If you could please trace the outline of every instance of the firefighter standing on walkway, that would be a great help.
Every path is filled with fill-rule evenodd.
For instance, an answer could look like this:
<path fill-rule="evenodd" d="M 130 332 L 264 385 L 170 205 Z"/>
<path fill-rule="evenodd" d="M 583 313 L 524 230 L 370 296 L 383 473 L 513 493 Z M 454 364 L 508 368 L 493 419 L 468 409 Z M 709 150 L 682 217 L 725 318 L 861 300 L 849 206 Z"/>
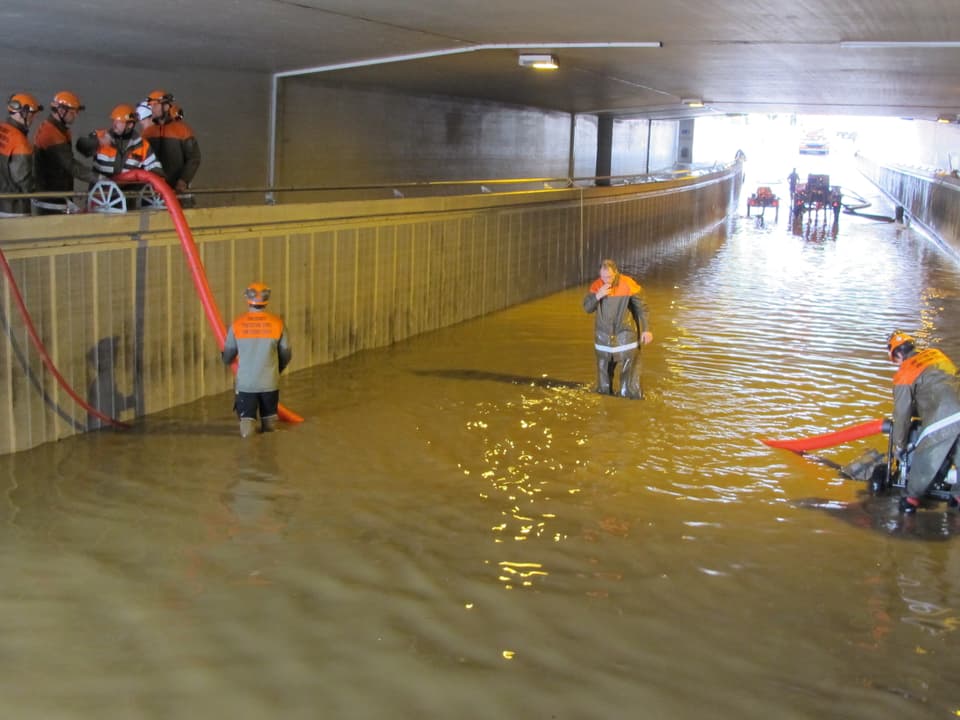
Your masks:
<path fill-rule="evenodd" d="M 35 117 L 43 108 L 32 95 L 25 93 L 15 93 L 9 97 L 7 104 L 8 119 L 0 125 L 0 193 L 32 193 L 37 191 L 33 149 L 28 137 L 29 129 Z M 0 199 L 0 213 L 11 214 L 31 214 L 31 204 L 28 198 L 20 199 Z"/>
<path fill-rule="evenodd" d="M 111 128 L 104 130 L 98 130 L 77 141 L 78 151 L 87 156 L 93 156 L 93 171 L 104 178 L 112 178 L 116 175 L 127 170 L 141 169 L 163 176 L 163 168 L 150 146 L 136 130 L 138 119 L 135 109 L 126 103 L 114 107 L 110 114 Z"/>
<path fill-rule="evenodd" d="M 174 104 L 174 95 L 163 90 L 155 90 L 148 95 L 145 101 L 152 110 L 152 123 L 144 129 L 143 136 L 149 141 L 162 164 L 167 182 L 178 194 L 189 193 L 189 186 L 198 170 L 201 162 L 201 154 L 199 145 L 190 126 L 173 112 Z"/>
<path fill-rule="evenodd" d="M 34 138 L 34 145 L 38 186 L 41 191 L 58 191 L 73 192 L 75 179 L 90 183 L 92 179 L 91 171 L 76 160 L 73 153 L 73 144 L 70 127 L 85 108 L 77 95 L 68 91 L 60 91 L 53 98 L 50 104 L 50 114 L 39 127 Z M 50 211 L 62 212 L 67 207 L 64 201 L 57 202 L 43 201 Z"/>

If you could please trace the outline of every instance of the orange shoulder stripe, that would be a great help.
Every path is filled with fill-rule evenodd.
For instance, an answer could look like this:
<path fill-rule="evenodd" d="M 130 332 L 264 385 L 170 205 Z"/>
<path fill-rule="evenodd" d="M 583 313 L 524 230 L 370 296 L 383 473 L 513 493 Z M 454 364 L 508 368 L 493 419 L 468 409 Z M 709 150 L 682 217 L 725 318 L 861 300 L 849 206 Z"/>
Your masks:
<path fill-rule="evenodd" d="M 26 135 L 15 128 L 8 124 L 0 124 L 0 153 L 7 156 L 32 154 L 32 148 Z"/>
<path fill-rule="evenodd" d="M 948 374 L 957 374 L 957 369 L 953 362 L 943 353 L 939 350 L 931 348 L 922 351 L 906 359 L 895 374 L 892 382 L 896 385 L 911 385 L 922 372 L 931 367 L 939 369 Z"/>
<path fill-rule="evenodd" d="M 45 122 L 39 127 L 34 140 L 34 147 L 40 149 L 44 149 L 56 145 L 71 143 L 71 138 L 69 134 L 65 134 L 51 122 Z"/>
<path fill-rule="evenodd" d="M 642 288 L 638 283 L 628 276 L 621 275 L 618 283 L 613 289 L 610 295 L 617 296 L 630 296 L 639 293 Z"/>

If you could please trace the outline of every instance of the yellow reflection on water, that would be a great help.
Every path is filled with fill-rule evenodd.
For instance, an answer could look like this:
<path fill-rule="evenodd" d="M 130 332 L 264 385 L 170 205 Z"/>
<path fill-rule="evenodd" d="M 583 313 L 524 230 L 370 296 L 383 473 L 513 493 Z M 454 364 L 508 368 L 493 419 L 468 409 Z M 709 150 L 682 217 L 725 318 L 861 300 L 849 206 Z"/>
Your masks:
<path fill-rule="evenodd" d="M 533 578 L 540 577 L 545 577 L 549 574 L 540 563 L 530 562 L 523 562 L 501 561 L 498 564 L 501 573 L 498 579 L 505 583 L 505 589 L 513 589 L 518 583 L 520 587 L 533 587 Z"/>

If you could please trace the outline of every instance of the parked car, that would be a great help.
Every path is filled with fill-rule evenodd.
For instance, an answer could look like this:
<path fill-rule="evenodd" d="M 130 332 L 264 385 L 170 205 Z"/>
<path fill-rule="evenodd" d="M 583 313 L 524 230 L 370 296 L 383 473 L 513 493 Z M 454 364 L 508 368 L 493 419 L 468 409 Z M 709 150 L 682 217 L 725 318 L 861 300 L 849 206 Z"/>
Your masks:
<path fill-rule="evenodd" d="M 799 153 L 806 155 L 825 155 L 829 154 L 829 143 L 823 133 L 818 132 L 814 133 L 808 133 L 801 141 L 799 147 Z"/>

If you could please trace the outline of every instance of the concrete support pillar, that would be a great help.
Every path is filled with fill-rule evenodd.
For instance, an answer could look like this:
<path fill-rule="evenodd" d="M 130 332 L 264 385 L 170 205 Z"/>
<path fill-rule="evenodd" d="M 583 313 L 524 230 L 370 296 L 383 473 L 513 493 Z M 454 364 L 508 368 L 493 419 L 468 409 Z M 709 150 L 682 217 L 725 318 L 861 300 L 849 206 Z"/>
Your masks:
<path fill-rule="evenodd" d="M 694 119 L 683 119 L 678 122 L 677 164 L 683 165 L 692 163 L 692 153 L 694 138 Z"/>
<path fill-rule="evenodd" d="M 613 117 L 608 115 L 599 115 L 597 129 L 596 177 L 611 176 L 613 137 Z M 596 186 L 610 186 L 610 179 L 597 179 Z"/>

